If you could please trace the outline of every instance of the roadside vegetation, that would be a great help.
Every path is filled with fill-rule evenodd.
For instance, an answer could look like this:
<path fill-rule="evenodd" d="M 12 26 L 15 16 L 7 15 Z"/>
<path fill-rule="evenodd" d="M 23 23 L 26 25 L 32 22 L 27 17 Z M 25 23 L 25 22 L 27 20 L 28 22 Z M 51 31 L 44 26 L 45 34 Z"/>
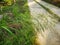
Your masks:
<path fill-rule="evenodd" d="M 0 45 L 34 45 L 34 41 L 35 37 L 34 35 L 35 33 L 32 25 L 31 18 L 28 7 L 27 2 L 27 0 L 15 0 L 17 1 L 13 4 L 9 6 L 5 5 L 7 6 L 2 6 L 2 12 L 0 9 L 0 14 L 2 17 L 0 20 Z M 0 5 L 0 7 L 1 7 L 1 6 Z"/>

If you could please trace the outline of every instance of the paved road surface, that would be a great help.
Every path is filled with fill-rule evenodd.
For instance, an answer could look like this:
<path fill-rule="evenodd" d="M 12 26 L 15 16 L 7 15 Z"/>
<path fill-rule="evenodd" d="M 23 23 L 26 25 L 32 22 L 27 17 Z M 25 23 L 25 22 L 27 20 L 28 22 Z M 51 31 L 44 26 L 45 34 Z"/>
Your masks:
<path fill-rule="evenodd" d="M 50 9 L 51 11 L 60 16 L 60 8 L 59 8 L 55 6 L 50 4 L 43 1 L 37 0 L 37 2 L 38 2 L 44 6 Z"/>
<path fill-rule="evenodd" d="M 31 17 L 32 17 L 32 21 L 34 23 L 35 30 L 37 32 L 37 41 L 39 43 L 39 45 L 60 45 L 60 28 L 59 29 L 57 28 L 58 27 L 60 26 L 60 23 L 58 23 L 56 24 L 57 20 L 55 18 L 52 18 L 53 17 L 53 15 L 51 15 L 49 12 L 46 11 L 43 7 L 40 6 L 39 4 L 36 3 L 35 1 L 32 0 L 28 0 L 29 9 L 30 9 Z M 60 9 L 59 8 L 45 2 L 39 0 L 36 0 L 44 6 L 48 7 L 51 10 L 55 13 L 60 16 Z M 40 30 L 44 30 L 44 32 Z M 55 26 L 55 24 L 57 25 Z M 56 28 L 56 29 L 55 29 Z"/>

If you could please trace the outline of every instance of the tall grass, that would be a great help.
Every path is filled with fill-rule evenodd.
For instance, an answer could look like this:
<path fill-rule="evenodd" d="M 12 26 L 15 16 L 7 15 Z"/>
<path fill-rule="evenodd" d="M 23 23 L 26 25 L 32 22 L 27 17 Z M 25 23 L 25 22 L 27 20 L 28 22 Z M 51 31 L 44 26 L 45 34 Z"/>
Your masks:
<path fill-rule="evenodd" d="M 33 44 L 34 42 L 34 38 L 35 38 L 34 34 L 34 30 L 32 26 L 31 18 L 27 4 L 27 0 L 16 0 L 16 3 L 10 6 L 5 6 L 3 7 L 3 11 L 1 12 L 0 10 L 1 13 L 0 14 L 4 16 L 2 17 L 4 18 L 0 19 L 0 45 L 35 45 Z"/>

